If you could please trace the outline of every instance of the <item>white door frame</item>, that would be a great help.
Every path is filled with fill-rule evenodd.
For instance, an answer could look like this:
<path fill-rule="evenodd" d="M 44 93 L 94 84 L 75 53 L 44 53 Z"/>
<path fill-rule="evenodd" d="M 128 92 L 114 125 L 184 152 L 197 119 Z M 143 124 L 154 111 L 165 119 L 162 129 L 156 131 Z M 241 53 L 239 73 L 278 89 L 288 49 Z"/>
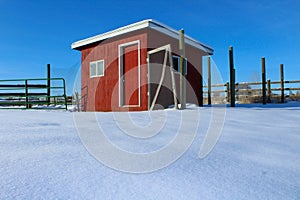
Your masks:
<path fill-rule="evenodd" d="M 131 42 L 125 43 L 119 45 L 118 48 L 119 72 L 119 107 L 140 107 L 141 105 L 141 86 L 140 67 L 140 40 L 136 40 Z M 125 105 L 124 103 L 124 99 L 123 82 L 124 79 L 123 74 L 123 59 L 121 59 L 124 53 L 124 48 L 130 46 L 135 45 L 137 44 L 138 46 L 138 86 L 138 104 L 136 105 Z"/>

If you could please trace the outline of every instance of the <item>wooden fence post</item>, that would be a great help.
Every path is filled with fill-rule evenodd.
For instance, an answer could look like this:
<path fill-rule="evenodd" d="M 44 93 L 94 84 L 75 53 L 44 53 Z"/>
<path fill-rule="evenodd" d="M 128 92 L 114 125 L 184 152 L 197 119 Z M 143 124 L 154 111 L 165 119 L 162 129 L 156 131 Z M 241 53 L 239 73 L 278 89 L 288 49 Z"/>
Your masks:
<path fill-rule="evenodd" d="M 230 97 L 231 95 L 230 101 L 231 107 L 235 107 L 235 72 L 233 60 L 233 48 L 231 45 L 229 48 L 229 58 L 230 74 Z"/>
<path fill-rule="evenodd" d="M 226 82 L 226 91 L 227 95 L 226 99 L 229 104 L 230 98 L 230 86 L 229 82 Z"/>
<path fill-rule="evenodd" d="M 211 62 L 210 57 L 207 58 L 208 66 L 208 105 L 211 105 Z"/>
<path fill-rule="evenodd" d="M 51 89 L 50 90 L 51 85 L 50 78 L 51 78 L 50 69 L 50 64 L 47 64 L 47 101 L 48 105 L 50 105 L 50 101 Z"/>
<path fill-rule="evenodd" d="M 181 108 L 182 110 L 186 108 L 186 84 L 185 73 L 186 75 L 185 68 L 186 68 L 185 63 L 185 46 L 184 35 L 184 31 L 182 28 L 179 32 L 179 43 L 180 61 L 180 98 Z"/>
<path fill-rule="evenodd" d="M 266 74 L 265 63 L 265 59 L 264 56 L 261 60 L 262 64 L 262 103 L 265 104 L 266 104 Z"/>
<path fill-rule="evenodd" d="M 284 68 L 283 64 L 280 64 L 280 78 L 281 92 L 281 103 L 284 103 L 285 99 L 284 92 L 285 88 L 284 87 Z"/>
<path fill-rule="evenodd" d="M 267 84 L 268 98 L 268 103 L 271 103 L 271 94 L 272 96 L 271 87 L 271 80 L 269 79 L 267 80 Z"/>
<path fill-rule="evenodd" d="M 29 104 L 28 91 L 28 80 L 25 80 L 25 106 L 27 110 L 29 108 Z"/>
<path fill-rule="evenodd" d="M 75 92 L 75 104 L 77 107 L 77 111 L 80 112 L 80 104 L 79 93 L 77 92 Z"/>

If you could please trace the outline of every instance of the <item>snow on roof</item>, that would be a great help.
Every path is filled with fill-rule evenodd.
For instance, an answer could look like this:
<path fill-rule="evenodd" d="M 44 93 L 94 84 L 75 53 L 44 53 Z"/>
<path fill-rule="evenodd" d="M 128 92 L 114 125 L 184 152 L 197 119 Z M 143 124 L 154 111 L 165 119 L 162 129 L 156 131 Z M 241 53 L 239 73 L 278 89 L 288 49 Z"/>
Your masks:
<path fill-rule="evenodd" d="M 152 19 L 148 19 L 142 21 L 125 26 L 108 32 L 91 37 L 72 43 L 71 48 L 73 49 L 77 49 L 80 47 L 100 41 L 117 36 L 127 33 L 145 28 L 150 28 L 165 34 L 169 36 L 178 39 L 179 35 L 178 31 L 162 23 Z M 185 43 L 195 47 L 196 48 L 200 49 L 210 54 L 213 54 L 213 48 L 198 41 L 186 35 L 185 36 Z"/>

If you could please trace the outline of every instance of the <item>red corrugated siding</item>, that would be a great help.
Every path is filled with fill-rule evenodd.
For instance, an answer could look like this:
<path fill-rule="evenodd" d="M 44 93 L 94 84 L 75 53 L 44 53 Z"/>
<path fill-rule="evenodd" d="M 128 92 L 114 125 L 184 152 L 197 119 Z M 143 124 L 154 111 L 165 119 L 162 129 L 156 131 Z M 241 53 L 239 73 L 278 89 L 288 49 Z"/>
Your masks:
<path fill-rule="evenodd" d="M 82 104 L 83 108 L 87 111 L 120 111 L 127 110 L 134 111 L 147 110 L 148 107 L 147 102 L 147 61 L 146 63 L 147 51 L 146 47 L 147 45 L 147 36 L 144 32 L 134 36 L 125 36 L 107 40 L 96 45 L 89 46 L 82 49 L 82 92 L 83 100 Z M 139 40 L 141 48 L 140 55 L 141 56 L 140 60 L 141 64 L 140 68 L 141 78 L 141 107 L 131 107 L 129 108 L 119 107 L 119 87 L 118 83 L 119 75 L 119 62 L 118 57 L 119 49 L 119 45 Z M 89 73 L 89 62 L 97 60 L 104 60 L 105 64 L 105 71 L 103 77 L 90 78 Z"/>
<path fill-rule="evenodd" d="M 165 35 L 154 30 L 147 29 L 143 29 L 102 41 L 102 42 L 83 47 L 80 49 L 82 53 L 82 102 L 83 110 L 90 111 L 136 111 L 147 110 L 148 106 L 148 100 L 147 91 L 148 93 L 147 63 L 146 59 L 148 50 L 160 47 L 167 44 L 171 44 L 173 53 L 178 55 L 178 40 Z M 140 107 L 119 107 L 119 60 L 118 56 L 119 52 L 119 45 L 138 40 L 140 43 L 140 60 L 141 64 L 140 69 L 141 84 L 140 103 Z M 186 55 L 188 60 L 187 91 L 187 102 L 202 105 L 202 56 L 206 55 L 206 53 L 189 45 L 186 45 Z M 102 60 L 102 58 L 105 62 L 105 72 L 103 77 L 90 78 L 89 73 L 89 64 L 91 61 Z M 161 101 L 161 105 L 169 105 L 173 100 L 172 93 L 164 92 L 164 90 L 160 96 Z M 132 97 L 124 97 L 130 102 L 136 104 L 137 102 L 137 92 L 133 92 Z M 179 95 L 179 75 L 175 74 L 177 95 Z M 136 85 L 136 77 L 132 78 L 133 84 Z M 136 52 L 129 51 L 134 54 L 136 54 Z M 137 63 L 130 63 L 134 65 Z"/>

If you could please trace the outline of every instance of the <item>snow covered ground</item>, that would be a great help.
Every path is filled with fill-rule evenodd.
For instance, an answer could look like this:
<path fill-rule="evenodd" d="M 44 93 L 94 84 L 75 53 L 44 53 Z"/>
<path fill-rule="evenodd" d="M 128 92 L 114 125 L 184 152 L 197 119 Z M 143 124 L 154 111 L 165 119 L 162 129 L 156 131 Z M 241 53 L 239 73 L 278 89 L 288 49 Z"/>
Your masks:
<path fill-rule="evenodd" d="M 136 174 L 120 172 L 104 165 L 89 153 L 80 139 L 74 121 L 74 113 L 62 111 L 18 110 L 0 110 L 0 199 L 300 199 L 300 103 L 289 104 L 272 104 L 264 106 L 258 105 L 241 105 L 236 108 L 227 108 L 225 120 L 221 135 L 215 147 L 209 155 L 203 159 L 199 159 L 199 150 L 209 126 L 212 115 L 212 108 L 208 107 L 183 111 L 189 116 L 191 121 L 195 121 L 194 112 L 199 112 L 199 124 L 196 135 L 191 146 L 177 161 L 162 169 L 149 173 Z M 97 113 L 96 117 L 107 137 L 118 146 L 129 151 L 143 153 L 161 148 L 176 136 L 171 121 L 177 122 L 181 111 L 169 110 L 163 111 L 129 113 L 132 120 L 141 127 L 156 119 L 166 119 L 160 133 L 150 138 L 139 140 L 124 136 L 118 127 L 114 113 Z M 92 113 L 76 113 L 83 117 L 87 116 Z"/>

